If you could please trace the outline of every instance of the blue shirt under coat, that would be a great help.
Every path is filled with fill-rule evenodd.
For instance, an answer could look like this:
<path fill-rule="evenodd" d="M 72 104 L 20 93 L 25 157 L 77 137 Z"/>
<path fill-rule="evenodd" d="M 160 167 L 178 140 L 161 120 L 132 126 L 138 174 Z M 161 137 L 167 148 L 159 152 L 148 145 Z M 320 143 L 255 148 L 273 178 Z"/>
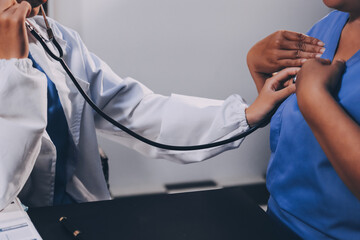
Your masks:
<path fill-rule="evenodd" d="M 272 153 L 267 173 L 267 186 L 271 195 L 269 202 L 269 213 L 284 223 L 304 239 L 360 239 L 360 202 L 342 181 L 332 166 L 302 115 L 298 107 L 296 95 L 294 93 L 281 105 L 273 117 L 271 122 L 270 145 Z M 338 102 L 355 121 L 360 125 L 360 53 L 358 52 L 346 62 L 347 69 L 343 76 L 340 89 L 336 97 Z M 332 60 L 336 51 L 342 30 L 349 18 L 349 14 L 338 11 L 334 11 L 318 22 L 307 34 L 321 40 L 325 43 L 326 50 L 322 57 Z"/>
<path fill-rule="evenodd" d="M 69 203 L 74 203 L 74 201 L 66 192 L 67 176 L 66 165 L 70 147 L 71 142 L 70 139 L 69 129 L 65 115 L 61 104 L 55 84 L 52 82 L 42 68 L 36 62 L 29 53 L 29 57 L 33 62 L 33 67 L 37 69 L 45 74 L 47 78 L 48 89 L 47 96 L 48 103 L 47 116 L 47 125 L 46 130 L 55 146 L 57 155 L 56 162 L 55 180 L 54 197 L 53 204 L 57 205 Z"/>

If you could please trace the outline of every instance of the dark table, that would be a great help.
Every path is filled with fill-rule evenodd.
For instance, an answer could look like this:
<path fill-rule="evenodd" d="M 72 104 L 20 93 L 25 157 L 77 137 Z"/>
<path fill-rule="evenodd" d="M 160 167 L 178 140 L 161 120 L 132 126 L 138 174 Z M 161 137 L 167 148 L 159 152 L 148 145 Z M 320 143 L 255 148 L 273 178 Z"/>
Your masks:
<path fill-rule="evenodd" d="M 294 234 L 274 221 L 243 192 L 240 187 L 216 190 L 168 195 L 153 195 L 121 198 L 113 200 L 52 207 L 30 208 L 28 214 L 44 240 L 73 239 L 58 221 L 61 216 L 67 216 L 83 233 L 84 239 L 101 239 L 146 240 L 196 240 L 267 239 L 299 239 Z"/>

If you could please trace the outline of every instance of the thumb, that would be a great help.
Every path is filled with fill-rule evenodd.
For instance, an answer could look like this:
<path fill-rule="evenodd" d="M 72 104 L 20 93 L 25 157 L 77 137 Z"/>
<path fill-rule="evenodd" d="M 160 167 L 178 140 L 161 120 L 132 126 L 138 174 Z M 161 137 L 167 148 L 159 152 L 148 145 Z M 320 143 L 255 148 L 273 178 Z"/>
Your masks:
<path fill-rule="evenodd" d="M 276 100 L 276 102 L 279 102 L 283 100 L 289 96 L 293 93 L 295 93 L 296 88 L 295 84 L 290 84 L 290 85 L 282 89 L 275 92 Z"/>

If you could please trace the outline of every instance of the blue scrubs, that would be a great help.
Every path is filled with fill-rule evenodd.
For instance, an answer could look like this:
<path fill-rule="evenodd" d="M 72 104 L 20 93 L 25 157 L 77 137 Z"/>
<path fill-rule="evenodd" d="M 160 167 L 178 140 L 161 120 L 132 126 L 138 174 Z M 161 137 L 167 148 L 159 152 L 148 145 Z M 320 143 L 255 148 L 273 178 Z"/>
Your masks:
<path fill-rule="evenodd" d="M 360 239 L 360 202 L 350 191 L 337 174 L 329 161 L 302 115 L 297 104 L 297 99 L 294 93 L 281 105 L 273 117 L 271 122 L 270 145 L 272 152 L 267 174 L 267 186 L 271 195 L 269 202 L 269 214 L 282 222 L 304 239 Z M 360 52 L 358 52 L 346 62 L 347 68 L 343 76 L 340 90 L 337 96 L 339 103 L 356 122 L 360 125 Z M 320 21 L 307 34 L 323 41 L 326 45 L 326 50 L 322 57 L 332 60 L 336 51 L 342 30 L 348 20 L 349 14 L 338 11 L 334 11 Z"/>

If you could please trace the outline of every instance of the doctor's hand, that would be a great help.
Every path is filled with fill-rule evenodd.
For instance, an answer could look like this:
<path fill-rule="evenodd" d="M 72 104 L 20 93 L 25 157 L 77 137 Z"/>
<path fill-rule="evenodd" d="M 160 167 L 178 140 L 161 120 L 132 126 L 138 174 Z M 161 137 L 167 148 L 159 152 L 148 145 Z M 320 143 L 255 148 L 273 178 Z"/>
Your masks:
<path fill-rule="evenodd" d="M 262 120 L 279 104 L 290 95 L 295 92 L 296 88 L 293 82 L 292 77 L 296 75 L 300 68 L 295 67 L 293 68 L 287 68 L 281 71 L 272 77 L 266 80 L 264 85 L 255 101 L 245 110 L 246 114 L 246 118 L 250 128 Z"/>
<path fill-rule="evenodd" d="M 247 60 L 248 67 L 255 82 L 258 92 L 260 92 L 267 78 L 271 77 L 272 73 L 279 71 L 287 67 L 301 67 L 306 60 L 320 57 L 324 51 L 324 43 L 317 39 L 303 34 L 284 30 L 280 30 L 268 36 L 257 43 L 248 51 Z"/>
<path fill-rule="evenodd" d="M 25 1 L 18 3 L 14 0 L 0 0 L 0 59 L 23 58 L 28 58 L 29 48 L 27 32 L 25 24 L 25 18 L 31 13 L 32 9 L 30 4 Z"/>

